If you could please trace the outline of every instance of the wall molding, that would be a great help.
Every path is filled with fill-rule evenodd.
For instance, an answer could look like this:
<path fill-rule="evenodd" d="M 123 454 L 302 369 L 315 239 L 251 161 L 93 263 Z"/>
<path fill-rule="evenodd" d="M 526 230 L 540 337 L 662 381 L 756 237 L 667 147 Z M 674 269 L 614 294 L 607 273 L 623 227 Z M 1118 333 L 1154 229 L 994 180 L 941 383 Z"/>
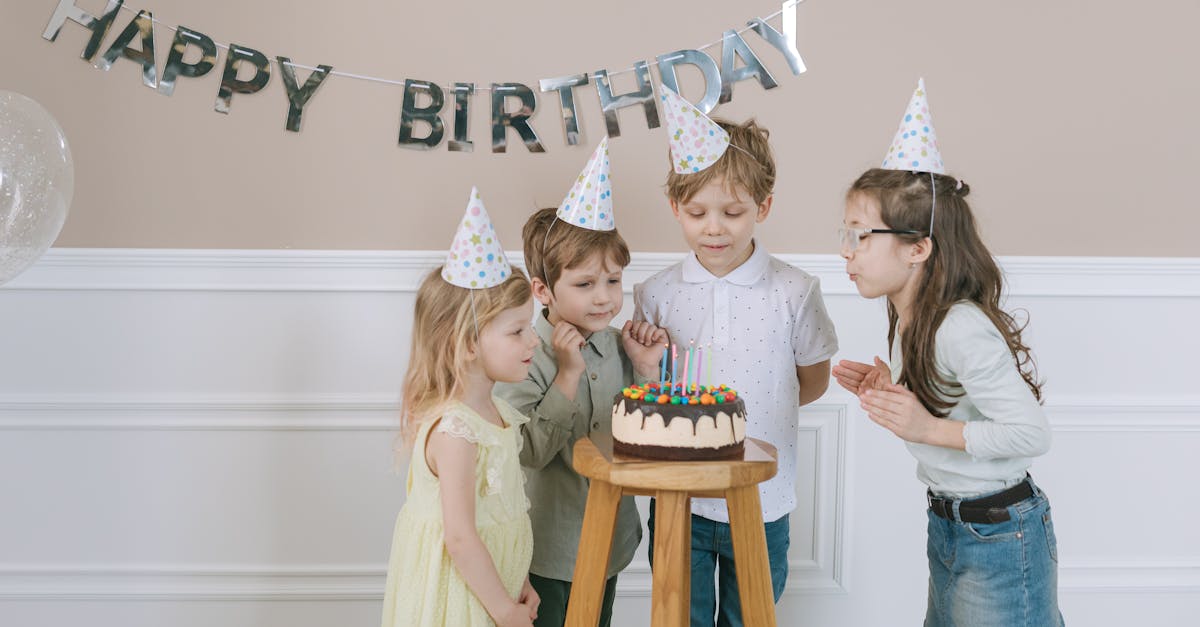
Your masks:
<path fill-rule="evenodd" d="M 193 291 L 414 292 L 423 274 L 444 262 L 444 251 L 219 250 L 52 248 L 27 271 L 0 288 L 0 293 L 7 290 Z M 997 257 L 1008 278 L 1011 296 L 1097 297 L 1118 296 L 1155 297 L 1200 297 L 1200 258 L 1039 257 Z M 780 258 L 821 278 L 826 295 L 855 294 L 854 286 L 844 274 L 844 263 L 838 255 L 778 254 Z M 682 258 L 684 253 L 642 253 L 634 253 L 627 274 L 634 283 Z M 517 265 L 523 265 L 521 252 L 509 250 L 508 255 Z"/>
<path fill-rule="evenodd" d="M 289 395 L 285 397 L 184 395 L 174 396 L 150 395 L 38 395 L 0 394 L 0 430 L 96 430 L 317 431 L 396 430 L 399 403 L 396 397 L 376 395 Z M 1200 432 L 1200 396 L 1163 397 L 1089 396 L 1049 398 L 1045 404 L 1054 432 Z M 839 407 L 844 412 L 848 398 L 838 390 L 801 410 L 802 429 L 807 416 Z M 838 419 L 839 440 L 845 440 L 845 415 Z"/>
<path fill-rule="evenodd" d="M 347 565 L 302 565 L 283 567 L 265 564 L 208 565 L 160 564 L 89 564 L 40 566 L 0 565 L 0 600 L 78 601 L 83 600 L 128 601 L 237 601 L 324 600 L 337 601 L 360 600 L 382 601 L 386 577 L 386 564 Z"/>
<path fill-rule="evenodd" d="M 372 564 L 275 566 L 266 564 L 210 565 L 169 564 L 148 564 L 0 565 L 0 601 L 69 601 L 92 600 L 117 601 L 382 601 L 386 575 L 386 564 Z M 1137 562 L 1099 561 L 1060 564 L 1060 592 L 1118 594 L 1172 593 L 1181 594 L 1200 593 L 1200 561 L 1145 561 Z M 651 577 L 648 564 L 636 562 L 624 571 L 617 583 L 620 597 L 649 597 Z M 837 587 L 814 585 L 793 586 L 789 583 L 785 596 L 845 592 Z"/>
<path fill-rule="evenodd" d="M 184 395 L 176 396 L 146 395 L 110 395 L 68 396 L 0 395 L 0 430 L 105 430 L 128 431 L 178 430 L 191 431 L 394 431 L 398 429 L 399 398 L 374 395 L 294 395 L 285 397 Z"/>
<path fill-rule="evenodd" d="M 144 293 L 209 292 L 215 299 L 240 294 L 326 293 L 332 298 L 355 293 L 413 294 L 423 274 L 442 263 L 441 251 L 300 251 L 100 249 L 52 249 L 28 271 L 0 288 L 0 303 L 15 299 L 59 299 L 57 292 L 80 292 L 70 299 L 109 298 L 103 292 L 122 292 L 130 307 L 140 307 Z M 397 394 L 273 394 L 140 393 L 136 390 L 120 394 L 0 393 L 0 433 L 19 438 L 21 431 L 314 432 L 395 432 L 399 407 Z M 0 564 L 0 601 L 143 600 L 378 601 L 383 597 L 385 564 L 59 564 Z M 813 518 L 813 559 L 792 561 L 786 595 L 844 595 L 863 592 L 852 586 L 853 525 L 847 522 L 846 507 L 853 504 L 854 483 L 846 476 L 857 450 L 849 440 L 861 415 L 849 395 L 836 388 L 822 400 L 801 410 L 801 429 L 816 434 L 818 476 L 814 477 Z M 1000 257 L 1013 297 L 1038 298 L 1148 299 L 1141 307 L 1160 308 L 1200 296 L 1200 258 L 1124 258 Z M 1169 394 L 1120 395 L 1118 390 L 1099 390 L 1102 394 L 1052 395 L 1045 408 L 1055 434 L 1151 434 L 1163 437 L 1200 433 L 1200 395 L 1184 386 Z M 1058 575 L 1063 593 L 1128 595 L 1129 604 L 1150 593 L 1200 594 L 1200 562 L 1196 558 L 1142 560 L 1099 556 L 1063 562 Z M 820 278 L 826 295 L 858 298 L 844 274 L 842 260 L 835 255 L 779 255 Z M 636 253 L 624 277 L 627 288 L 683 257 L 675 253 Z M 617 586 L 622 597 L 647 597 L 652 587 L 649 565 L 641 560 L 625 571 Z"/>

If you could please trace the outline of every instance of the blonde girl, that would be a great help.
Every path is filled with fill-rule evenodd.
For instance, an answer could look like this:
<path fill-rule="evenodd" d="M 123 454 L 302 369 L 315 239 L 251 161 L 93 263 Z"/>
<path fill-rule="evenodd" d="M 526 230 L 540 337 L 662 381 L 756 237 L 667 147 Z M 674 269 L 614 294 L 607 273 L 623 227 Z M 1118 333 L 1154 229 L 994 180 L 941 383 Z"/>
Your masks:
<path fill-rule="evenodd" d="M 406 500 L 396 522 L 385 596 L 382 627 L 484 626 L 531 627 L 539 601 L 527 578 L 532 551 L 532 536 L 518 455 L 520 443 L 519 426 L 527 419 L 491 392 L 496 381 L 515 382 L 525 379 L 538 339 L 531 328 L 532 294 L 525 276 L 513 268 L 499 285 L 476 290 L 448 283 L 440 269 L 427 275 L 417 293 L 410 362 L 403 385 L 402 436 L 411 446 Z"/>

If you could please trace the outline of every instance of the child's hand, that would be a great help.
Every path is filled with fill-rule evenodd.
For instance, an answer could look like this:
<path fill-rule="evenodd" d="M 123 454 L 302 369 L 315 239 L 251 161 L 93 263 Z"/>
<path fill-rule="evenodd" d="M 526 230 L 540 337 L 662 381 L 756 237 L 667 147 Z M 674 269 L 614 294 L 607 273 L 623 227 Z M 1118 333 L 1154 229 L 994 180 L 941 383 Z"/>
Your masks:
<path fill-rule="evenodd" d="M 874 365 L 846 360 L 841 360 L 832 370 L 832 374 L 841 386 L 857 396 L 861 397 L 864 392 L 872 389 L 881 390 L 892 382 L 890 367 L 878 357 L 874 357 Z"/>
<path fill-rule="evenodd" d="M 554 328 L 552 336 L 552 345 L 555 353 L 559 371 L 567 374 L 572 379 L 577 379 L 585 370 L 585 365 L 581 351 L 582 347 L 586 344 L 586 340 L 575 326 L 565 321 L 560 321 Z"/>
<path fill-rule="evenodd" d="M 649 322 L 645 321 L 635 321 L 631 320 L 626 322 L 622 329 L 622 336 L 624 341 L 629 342 L 635 342 L 643 346 L 651 346 L 660 347 L 667 342 L 668 336 L 666 330 L 656 326 Z"/>
<path fill-rule="evenodd" d="M 663 345 L 667 343 L 669 338 L 666 331 L 648 322 L 642 321 L 627 321 L 622 329 L 622 341 L 623 347 L 633 364 L 636 371 L 643 376 L 653 378 L 657 375 L 659 362 L 663 351 Z"/>
<path fill-rule="evenodd" d="M 532 586 L 528 578 L 526 578 L 517 602 L 530 608 L 530 616 L 531 620 L 537 618 L 537 610 L 540 604 L 540 597 Z"/>
<path fill-rule="evenodd" d="M 902 386 L 888 383 L 881 389 L 867 389 L 861 396 L 861 405 L 872 421 L 888 429 L 905 441 L 917 443 L 930 443 L 930 437 L 938 423 L 938 418 L 929 413 L 913 392 Z"/>
<path fill-rule="evenodd" d="M 512 603 L 501 615 L 494 617 L 498 627 L 533 627 L 531 613 L 535 614 L 530 606 L 524 603 Z"/>

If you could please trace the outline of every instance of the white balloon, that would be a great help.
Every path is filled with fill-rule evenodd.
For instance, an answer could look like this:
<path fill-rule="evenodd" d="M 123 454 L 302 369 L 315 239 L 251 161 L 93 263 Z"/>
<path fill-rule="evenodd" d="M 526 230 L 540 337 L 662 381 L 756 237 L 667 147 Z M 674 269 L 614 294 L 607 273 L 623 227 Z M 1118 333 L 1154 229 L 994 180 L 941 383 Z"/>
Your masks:
<path fill-rule="evenodd" d="M 74 174 L 72 157 L 64 134 L 55 119 L 37 102 L 21 94 L 0 90 L 0 286 L 17 276 L 41 256 L 56 239 L 66 219 L 73 193 Z"/>

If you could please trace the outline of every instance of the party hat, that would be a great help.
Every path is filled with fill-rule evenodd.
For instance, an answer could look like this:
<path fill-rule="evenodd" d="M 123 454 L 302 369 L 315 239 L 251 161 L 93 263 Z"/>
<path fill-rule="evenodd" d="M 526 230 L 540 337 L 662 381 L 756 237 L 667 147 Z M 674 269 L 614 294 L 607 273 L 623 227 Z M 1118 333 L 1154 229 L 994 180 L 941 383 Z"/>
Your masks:
<path fill-rule="evenodd" d="M 612 195 L 608 149 L 608 140 L 606 136 L 599 144 L 558 209 L 557 218 L 572 225 L 592 230 L 607 231 L 616 229 L 612 209 Z"/>
<path fill-rule="evenodd" d="M 924 82 L 922 78 L 912 96 L 899 127 L 881 167 L 885 169 L 927 172 L 944 174 L 945 170 L 939 150 L 926 95 Z"/>
<path fill-rule="evenodd" d="M 697 108 L 669 87 L 662 86 L 661 95 L 674 171 L 680 174 L 693 173 L 707 168 L 716 163 L 730 146 L 729 134 Z"/>
<path fill-rule="evenodd" d="M 473 186 L 467 208 L 458 228 L 442 271 L 442 277 L 451 284 L 470 289 L 487 288 L 500 284 L 511 275 L 511 269 L 477 189 Z"/>

